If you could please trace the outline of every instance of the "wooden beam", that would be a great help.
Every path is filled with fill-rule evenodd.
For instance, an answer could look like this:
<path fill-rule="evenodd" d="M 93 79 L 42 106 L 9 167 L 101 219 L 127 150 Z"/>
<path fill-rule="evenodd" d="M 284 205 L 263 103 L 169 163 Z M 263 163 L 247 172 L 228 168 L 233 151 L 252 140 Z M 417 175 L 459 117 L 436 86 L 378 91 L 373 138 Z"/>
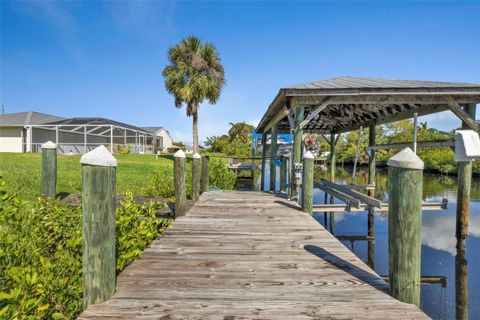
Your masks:
<path fill-rule="evenodd" d="M 291 97 L 295 97 L 300 104 L 315 105 L 321 104 L 324 100 L 326 96 L 332 96 L 331 104 L 381 104 L 385 105 L 404 104 L 444 104 L 445 102 L 444 96 L 440 95 L 434 96 L 436 95 L 336 95 L 334 96 L 326 94 L 327 95 L 305 95 L 289 96 Z M 456 103 L 478 103 L 480 100 L 480 94 L 467 96 L 455 96 Z"/>
<path fill-rule="evenodd" d="M 380 200 L 374 198 L 350 189 L 345 187 L 342 185 L 334 183 L 324 179 L 321 179 L 321 184 L 325 185 L 330 188 L 336 190 L 337 190 L 363 202 L 367 204 L 376 208 L 381 208 L 382 204 Z"/>
<path fill-rule="evenodd" d="M 471 129 L 475 131 L 478 131 L 478 127 L 476 124 L 475 119 L 472 119 L 467 112 L 462 109 L 461 107 L 453 98 L 449 97 L 445 97 L 445 99 L 451 111 L 460 119 Z"/>
<path fill-rule="evenodd" d="M 305 120 L 303 120 L 299 125 L 299 127 L 300 131 L 304 127 L 314 118 L 323 110 L 330 104 L 331 97 L 328 98 L 314 110 L 309 113 Z"/>
<path fill-rule="evenodd" d="M 427 148 L 448 147 L 452 147 L 452 149 L 455 145 L 455 141 L 453 140 L 434 140 L 432 141 L 425 141 L 417 142 L 417 148 Z M 414 142 L 406 142 L 402 143 L 398 143 L 388 144 L 381 145 L 369 146 L 365 148 L 365 151 L 376 150 L 402 149 L 406 148 L 407 147 L 412 147 L 413 143 Z"/>
<path fill-rule="evenodd" d="M 370 241 L 375 240 L 374 236 L 362 235 L 343 235 L 345 236 L 339 235 L 334 236 L 340 241 Z"/>
<path fill-rule="evenodd" d="M 361 203 L 359 208 L 353 208 L 345 204 L 313 204 L 314 212 L 366 212 L 374 208 L 369 205 Z M 427 202 L 422 203 L 422 211 L 433 211 L 446 210 L 448 206 L 447 200 L 442 202 L 431 202 L 425 203 Z M 381 208 L 375 208 L 375 212 L 379 213 L 380 212 L 388 212 L 388 203 L 382 203 Z M 315 187 L 319 187 L 316 184 Z"/>
<path fill-rule="evenodd" d="M 444 111 L 449 110 L 449 107 L 445 104 L 441 105 L 436 105 L 422 106 L 421 108 L 409 110 L 408 112 L 404 112 L 391 116 L 386 116 L 375 119 L 361 123 L 358 123 L 338 128 L 335 129 L 335 133 L 341 133 L 353 131 L 359 129 L 360 126 L 368 127 L 374 125 L 379 125 L 398 121 L 413 118 L 414 113 L 418 112 L 418 116 L 421 116 Z"/>
<path fill-rule="evenodd" d="M 273 116 L 273 117 L 262 130 L 262 132 L 268 132 L 272 127 L 272 126 L 276 124 L 281 120 L 286 117 L 289 111 L 287 109 L 285 105 Z"/>
<path fill-rule="evenodd" d="M 343 192 L 329 187 L 324 184 L 315 183 L 315 187 L 320 189 L 325 192 L 345 202 L 347 206 L 346 205 L 347 210 L 345 211 L 350 211 L 350 207 L 352 207 L 356 209 L 360 209 L 361 205 L 360 200 L 357 199 Z M 318 206 L 312 206 L 315 208 Z M 333 210 L 328 210 L 331 211 Z"/>

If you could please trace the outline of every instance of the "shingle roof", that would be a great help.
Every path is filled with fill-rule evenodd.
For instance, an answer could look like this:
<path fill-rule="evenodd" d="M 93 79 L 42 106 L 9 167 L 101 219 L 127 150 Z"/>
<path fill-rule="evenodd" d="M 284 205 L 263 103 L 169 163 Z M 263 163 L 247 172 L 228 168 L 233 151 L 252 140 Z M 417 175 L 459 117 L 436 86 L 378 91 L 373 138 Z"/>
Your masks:
<path fill-rule="evenodd" d="M 155 133 L 165 128 L 161 127 L 141 127 L 142 129 L 147 131 L 151 133 Z"/>
<path fill-rule="evenodd" d="M 285 87 L 284 89 L 346 89 L 353 88 L 357 89 L 364 88 L 399 88 L 397 89 L 406 88 L 451 88 L 480 87 L 480 84 L 467 83 L 449 82 L 428 81 L 410 80 L 398 80 L 375 78 L 356 77 L 348 76 L 344 76 L 335 78 L 300 84 Z"/>
<path fill-rule="evenodd" d="M 325 133 L 333 132 L 340 133 L 358 129 L 358 128 L 411 118 L 414 114 L 423 115 L 445 111 L 450 108 L 446 97 L 451 99 L 460 104 L 475 104 L 480 103 L 480 84 L 453 82 L 406 80 L 399 80 L 345 76 L 318 81 L 294 85 L 281 88 L 269 106 L 256 129 L 258 133 L 268 131 L 273 123 L 277 124 L 277 131 L 281 133 L 290 132 L 290 123 L 287 118 L 292 104 L 304 106 L 304 117 L 310 117 L 304 121 L 303 129 L 307 131 Z"/>
<path fill-rule="evenodd" d="M 63 120 L 64 118 L 37 112 L 29 111 L 31 112 L 22 112 L 14 113 L 0 114 L 0 126 L 19 126 L 50 123 L 48 122 Z"/>

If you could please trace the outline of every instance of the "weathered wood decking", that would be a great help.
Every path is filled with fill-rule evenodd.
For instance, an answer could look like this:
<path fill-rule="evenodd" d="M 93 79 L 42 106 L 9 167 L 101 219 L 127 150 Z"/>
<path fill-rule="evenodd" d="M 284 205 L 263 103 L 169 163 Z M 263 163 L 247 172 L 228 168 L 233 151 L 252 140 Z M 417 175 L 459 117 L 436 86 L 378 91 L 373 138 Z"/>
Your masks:
<path fill-rule="evenodd" d="M 386 293 L 387 286 L 384 281 L 329 233 L 309 215 L 298 210 L 293 203 L 271 194 L 258 192 L 203 193 L 199 202 L 184 216 L 176 220 L 173 225 L 161 240 L 155 241 L 145 252 L 141 259 L 131 264 L 118 278 L 117 291 L 113 298 L 103 304 L 90 306 L 79 319 L 298 319 L 429 319 L 417 307 L 397 301 Z"/>

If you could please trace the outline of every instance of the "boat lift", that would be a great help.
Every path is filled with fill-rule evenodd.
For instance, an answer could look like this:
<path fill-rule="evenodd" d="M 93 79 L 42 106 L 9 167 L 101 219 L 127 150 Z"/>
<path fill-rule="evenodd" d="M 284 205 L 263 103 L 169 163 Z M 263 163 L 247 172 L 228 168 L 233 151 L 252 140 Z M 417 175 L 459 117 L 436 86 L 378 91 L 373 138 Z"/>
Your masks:
<path fill-rule="evenodd" d="M 351 212 L 366 211 L 373 209 L 377 212 L 383 212 L 388 211 L 388 203 L 382 203 L 380 200 L 356 191 L 363 189 L 365 190 L 374 189 L 374 185 L 346 185 L 338 184 L 321 178 L 321 181 L 314 184 L 314 187 L 319 189 L 332 196 L 340 200 L 345 202 L 345 204 L 314 204 L 313 207 L 315 211 L 328 212 Z M 442 202 L 424 202 L 422 205 L 422 210 L 443 210 L 447 209 L 448 203 L 448 199 L 443 199 Z"/>

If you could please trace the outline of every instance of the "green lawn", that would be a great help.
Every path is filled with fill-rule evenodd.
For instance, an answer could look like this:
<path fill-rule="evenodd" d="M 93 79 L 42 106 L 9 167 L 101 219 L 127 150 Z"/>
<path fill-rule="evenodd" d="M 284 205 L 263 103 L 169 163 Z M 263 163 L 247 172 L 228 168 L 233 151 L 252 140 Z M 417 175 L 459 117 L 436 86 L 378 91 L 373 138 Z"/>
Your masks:
<path fill-rule="evenodd" d="M 0 153 L 0 174 L 7 183 L 7 190 L 16 192 L 19 196 L 30 199 L 37 197 L 39 194 L 39 188 L 41 173 L 41 154 L 37 153 Z M 118 161 L 117 174 L 117 194 L 123 194 L 127 191 L 131 191 L 136 195 L 143 195 L 151 175 L 156 169 L 160 169 L 169 171 L 173 173 L 173 156 L 160 156 L 158 160 L 152 155 L 144 155 L 130 154 L 128 155 L 114 155 Z M 62 195 L 81 192 L 81 171 L 80 156 L 58 155 L 58 162 L 57 185 L 57 195 Z"/>

